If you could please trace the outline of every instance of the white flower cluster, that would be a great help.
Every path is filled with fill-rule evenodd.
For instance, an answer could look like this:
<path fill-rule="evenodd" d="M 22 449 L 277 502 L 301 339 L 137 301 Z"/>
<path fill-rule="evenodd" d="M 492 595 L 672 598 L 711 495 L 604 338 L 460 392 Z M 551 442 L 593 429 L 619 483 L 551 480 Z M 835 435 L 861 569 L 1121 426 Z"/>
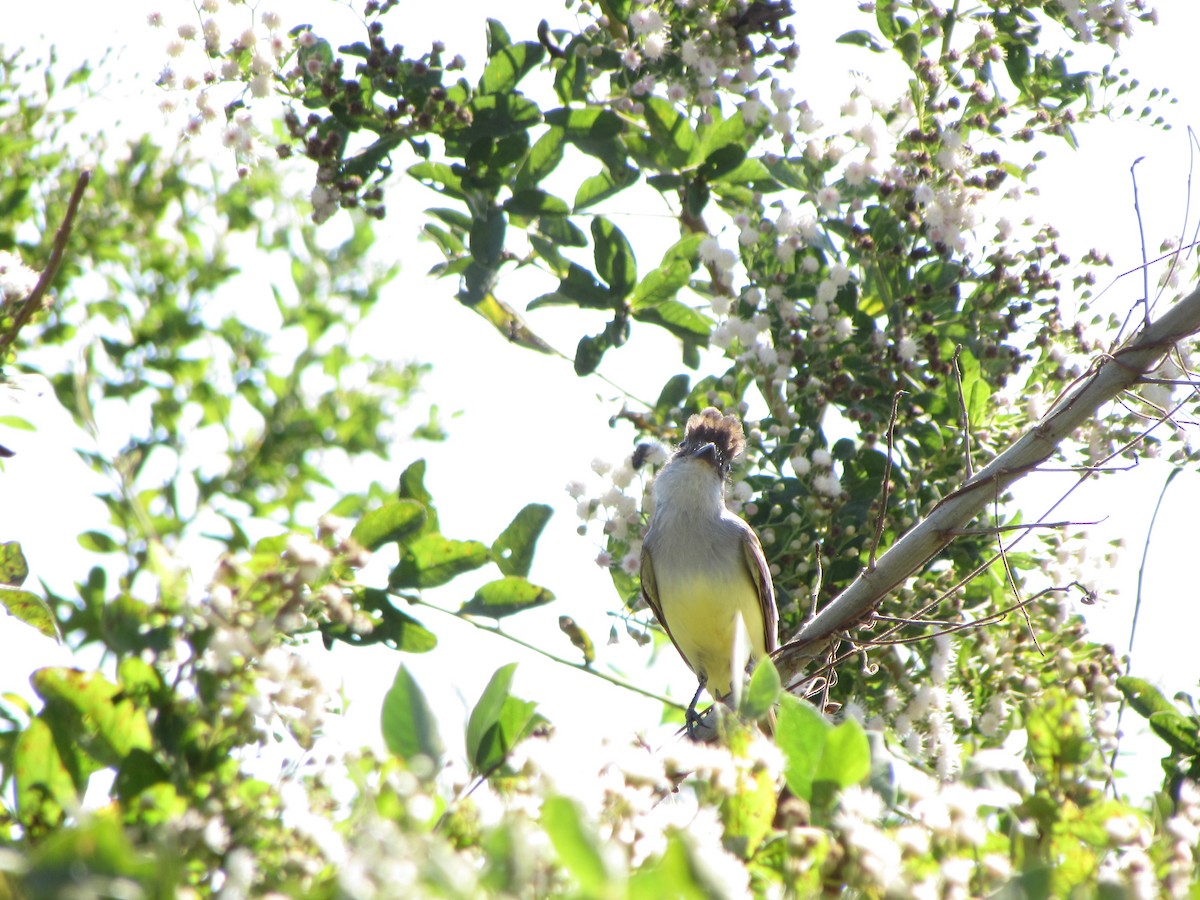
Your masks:
<path fill-rule="evenodd" d="M 18 303 L 23 300 L 33 292 L 39 277 L 37 272 L 25 265 L 19 256 L 8 251 L 0 251 L 0 306 Z"/>
<path fill-rule="evenodd" d="M 1061 0 L 1061 5 L 1069 21 L 1083 42 L 1088 43 L 1098 39 L 1107 44 L 1115 50 L 1119 49 L 1121 38 L 1131 36 L 1133 29 L 1134 15 L 1127 0 L 1094 0 L 1090 2 L 1083 0 Z M 1135 3 L 1134 7 L 1141 7 L 1141 3 Z"/>
<path fill-rule="evenodd" d="M 596 564 L 606 569 L 618 564 L 628 575 L 636 574 L 640 569 L 643 522 L 642 507 L 649 511 L 652 501 L 644 484 L 638 479 L 639 471 L 660 465 L 667 460 L 667 451 L 660 445 L 654 444 L 639 452 L 639 467 L 635 468 L 633 454 L 615 466 L 606 460 L 595 459 L 591 466 L 594 473 L 607 481 L 607 487 L 595 497 L 588 497 L 588 487 L 581 481 L 571 481 L 566 487 L 567 492 L 577 503 L 577 513 L 581 521 L 580 534 L 585 533 L 592 521 L 599 521 L 605 535 L 625 545 L 627 551 L 616 561 L 608 549 L 601 551 L 596 559 Z M 636 497 L 628 491 L 636 480 L 641 488 Z"/>
<path fill-rule="evenodd" d="M 1180 784 L 1176 812 L 1165 822 L 1165 831 L 1170 841 L 1170 856 L 1164 882 L 1167 894 L 1173 898 L 1189 897 L 1193 884 L 1193 876 L 1200 861 L 1200 787 L 1194 781 L 1185 780 Z"/>
<path fill-rule="evenodd" d="M 220 133 L 222 145 L 234 150 L 240 162 L 251 162 L 259 153 L 260 131 L 251 113 L 244 109 L 229 119 L 222 113 L 229 103 L 241 99 L 264 99 L 271 95 L 276 74 L 295 50 L 295 43 L 282 31 L 283 21 L 279 14 L 270 10 L 257 10 L 257 19 L 251 27 L 245 27 L 247 5 L 241 0 L 203 0 L 198 5 L 198 23 L 186 22 L 177 26 L 166 46 L 166 55 L 170 60 L 159 76 L 158 84 L 169 91 L 181 91 L 189 95 L 184 133 L 190 136 L 198 135 L 206 126 L 225 121 Z M 167 96 L 160 105 L 164 113 L 174 113 L 180 106 L 178 97 Z M 149 14 L 148 21 L 153 28 L 166 28 L 166 22 L 161 12 Z M 271 109 L 266 115 L 274 115 L 278 110 Z"/>
<path fill-rule="evenodd" d="M 911 754 L 931 760 L 940 778 L 948 781 L 958 773 L 962 760 L 962 749 L 957 739 L 955 725 L 966 726 L 971 723 L 973 715 L 969 699 L 960 687 L 947 687 L 955 665 L 955 647 L 951 635 L 941 634 L 934 638 L 935 648 L 931 656 L 926 680 L 919 686 L 907 705 L 896 718 L 894 726 Z"/>

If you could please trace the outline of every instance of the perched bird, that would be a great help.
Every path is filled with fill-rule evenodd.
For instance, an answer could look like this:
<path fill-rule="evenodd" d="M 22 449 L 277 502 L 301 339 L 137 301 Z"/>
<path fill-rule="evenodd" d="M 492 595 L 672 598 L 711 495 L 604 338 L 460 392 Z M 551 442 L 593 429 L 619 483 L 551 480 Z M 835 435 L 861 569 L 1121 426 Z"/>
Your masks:
<path fill-rule="evenodd" d="M 732 463 L 746 447 L 741 421 L 710 407 L 688 419 L 684 440 L 654 480 L 654 514 L 643 544 L 641 563 L 641 594 L 700 683 L 686 715 L 690 735 L 699 721 L 695 706 L 705 688 L 718 700 L 729 694 L 734 678 L 741 679 L 745 660 L 736 647 L 737 619 L 741 617 L 752 661 L 760 659 L 778 647 L 778 616 L 771 577 L 758 536 L 748 524 L 725 507 L 724 486 Z"/>

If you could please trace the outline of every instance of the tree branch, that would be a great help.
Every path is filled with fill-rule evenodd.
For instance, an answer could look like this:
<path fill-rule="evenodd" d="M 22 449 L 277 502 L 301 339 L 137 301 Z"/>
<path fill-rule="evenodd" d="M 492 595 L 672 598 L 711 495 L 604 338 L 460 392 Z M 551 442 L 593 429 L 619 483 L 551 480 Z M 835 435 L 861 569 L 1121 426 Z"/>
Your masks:
<path fill-rule="evenodd" d="M 61 264 L 79 206 L 84 192 L 90 180 L 91 171 L 85 169 L 80 174 L 70 197 L 64 218 L 56 234 L 50 257 L 34 289 L 24 301 L 15 316 L 12 325 L 6 333 L 0 335 L 0 365 L 2 365 L 8 350 L 15 340 L 19 332 L 41 305 L 43 299 L 54 279 Z"/>
<path fill-rule="evenodd" d="M 1051 456 L 1059 444 L 1093 416 L 1097 409 L 1152 371 L 1176 342 L 1200 332 L 1200 289 L 1196 290 L 1115 352 L 1096 361 L 1091 372 L 1027 433 L 935 507 L 929 516 L 900 538 L 878 561 L 873 570 L 865 570 L 817 615 L 806 621 L 772 657 L 786 686 L 794 684 L 814 660 L 821 660 L 838 637 L 869 617 L 888 593 L 938 555 L 987 504 L 989 500 L 1032 471 Z"/>

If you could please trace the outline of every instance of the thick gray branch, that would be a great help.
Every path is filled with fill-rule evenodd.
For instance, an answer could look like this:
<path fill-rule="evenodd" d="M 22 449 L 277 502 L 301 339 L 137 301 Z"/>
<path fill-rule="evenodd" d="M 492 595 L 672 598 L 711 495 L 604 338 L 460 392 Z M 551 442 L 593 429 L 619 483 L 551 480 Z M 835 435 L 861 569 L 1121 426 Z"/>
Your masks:
<path fill-rule="evenodd" d="M 865 571 L 784 644 L 773 657 L 785 684 L 792 684 L 813 660 L 825 656 L 832 642 L 869 616 L 886 595 L 931 560 L 995 497 L 1049 458 L 1062 441 L 1095 415 L 1097 409 L 1134 384 L 1157 365 L 1175 343 L 1200 331 L 1200 288 L 1131 339 L 1110 357 L 1104 357 L 1038 424 L 962 486 L 940 502 L 929 516 L 900 538 L 878 561 L 874 571 Z"/>

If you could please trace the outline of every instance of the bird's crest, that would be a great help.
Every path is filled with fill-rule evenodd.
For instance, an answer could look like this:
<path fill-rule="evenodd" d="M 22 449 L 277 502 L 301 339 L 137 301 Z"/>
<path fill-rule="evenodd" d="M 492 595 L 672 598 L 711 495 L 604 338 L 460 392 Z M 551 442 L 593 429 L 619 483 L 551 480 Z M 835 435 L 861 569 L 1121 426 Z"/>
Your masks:
<path fill-rule="evenodd" d="M 746 443 L 741 422 L 738 417 L 731 415 L 724 415 L 716 407 L 710 407 L 697 414 L 692 415 L 687 422 L 685 438 L 680 446 L 681 451 L 688 452 L 709 443 L 713 444 L 717 450 L 719 467 L 722 472 L 727 472 L 732 463 L 743 451 Z"/>

